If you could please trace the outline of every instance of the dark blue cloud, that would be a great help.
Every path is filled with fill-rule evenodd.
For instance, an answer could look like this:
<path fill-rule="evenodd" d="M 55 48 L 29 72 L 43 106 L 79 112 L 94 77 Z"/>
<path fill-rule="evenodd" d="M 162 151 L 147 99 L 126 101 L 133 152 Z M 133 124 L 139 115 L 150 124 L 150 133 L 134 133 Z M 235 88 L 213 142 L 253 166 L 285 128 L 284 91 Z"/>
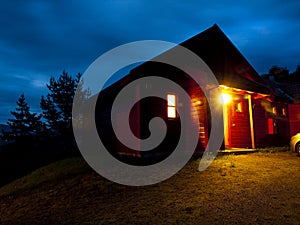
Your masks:
<path fill-rule="evenodd" d="M 191 37 L 217 23 L 259 73 L 266 73 L 272 65 L 286 66 L 292 71 L 300 61 L 300 2 L 291 0 L 287 1 L 275 0 L 242 2 L 237 0 L 227 1 L 172 1 L 168 0 L 162 1 L 132 1 L 128 0 L 106 1 L 91 0 L 83 1 L 30 0 L 24 1 L 17 0 L 1 2 L 0 10 L 0 71 L 0 101 L 0 123 L 6 122 L 10 110 L 14 110 L 17 99 L 23 91 L 30 102 L 32 109 L 38 110 L 40 96 L 48 91 L 44 85 L 49 81 L 50 76 L 58 76 L 64 69 L 74 76 L 79 72 L 83 72 L 97 57 L 114 47 L 133 41 L 148 39 L 156 39 L 179 43 Z"/>

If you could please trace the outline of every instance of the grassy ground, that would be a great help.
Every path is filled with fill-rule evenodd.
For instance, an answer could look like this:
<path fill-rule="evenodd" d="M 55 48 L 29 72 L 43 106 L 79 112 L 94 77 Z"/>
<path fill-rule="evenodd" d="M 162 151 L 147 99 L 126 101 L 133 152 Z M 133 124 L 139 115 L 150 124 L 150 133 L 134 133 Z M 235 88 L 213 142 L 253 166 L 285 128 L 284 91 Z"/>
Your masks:
<path fill-rule="evenodd" d="M 129 187 L 110 182 L 91 170 L 81 158 L 74 158 L 63 160 L 42 168 L 1 188 L 0 193 L 0 224 L 155 224 L 299 224 L 300 218 L 300 158 L 293 153 L 276 148 L 245 155 L 230 155 L 218 156 L 206 171 L 201 172 L 197 171 L 199 160 L 189 162 L 181 171 L 166 181 L 154 185 L 141 187 Z"/>

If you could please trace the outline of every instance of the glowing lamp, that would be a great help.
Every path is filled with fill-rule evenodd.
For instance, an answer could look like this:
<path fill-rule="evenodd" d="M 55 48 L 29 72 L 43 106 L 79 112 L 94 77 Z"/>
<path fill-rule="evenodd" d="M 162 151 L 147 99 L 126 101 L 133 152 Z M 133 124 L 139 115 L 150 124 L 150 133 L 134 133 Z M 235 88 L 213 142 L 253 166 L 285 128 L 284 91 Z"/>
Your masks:
<path fill-rule="evenodd" d="M 227 93 L 222 93 L 220 97 L 220 102 L 223 104 L 228 104 L 232 99 L 231 95 Z"/>

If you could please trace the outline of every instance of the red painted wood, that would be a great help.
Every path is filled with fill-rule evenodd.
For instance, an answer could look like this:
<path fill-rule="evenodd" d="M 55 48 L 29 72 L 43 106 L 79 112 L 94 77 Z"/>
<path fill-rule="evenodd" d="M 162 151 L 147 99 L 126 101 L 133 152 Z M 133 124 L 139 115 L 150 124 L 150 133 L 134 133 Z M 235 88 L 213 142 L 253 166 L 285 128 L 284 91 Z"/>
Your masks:
<path fill-rule="evenodd" d="M 231 147 L 236 148 L 251 148 L 251 141 L 250 122 L 249 113 L 248 100 L 243 97 L 245 96 L 241 95 L 232 95 L 233 100 L 231 103 L 227 105 L 228 109 L 229 123 L 230 141 Z M 238 113 L 236 111 L 235 103 L 240 102 L 242 103 L 242 112 Z M 237 99 L 239 100 L 234 100 Z"/>
<path fill-rule="evenodd" d="M 194 109 L 193 111 L 191 106 L 191 118 L 194 119 L 194 123 L 197 123 L 197 117 L 198 115 L 199 131 L 198 129 L 199 137 L 199 143 L 197 147 L 196 151 L 204 151 L 207 146 L 209 135 L 209 128 L 208 107 L 206 98 L 202 90 L 198 87 L 191 87 L 189 88 L 189 92 L 192 102 L 193 107 L 194 105 Z"/>
<path fill-rule="evenodd" d="M 290 136 L 292 136 L 299 132 L 300 132 L 300 104 L 289 104 L 288 107 L 288 112 L 290 124 Z"/>

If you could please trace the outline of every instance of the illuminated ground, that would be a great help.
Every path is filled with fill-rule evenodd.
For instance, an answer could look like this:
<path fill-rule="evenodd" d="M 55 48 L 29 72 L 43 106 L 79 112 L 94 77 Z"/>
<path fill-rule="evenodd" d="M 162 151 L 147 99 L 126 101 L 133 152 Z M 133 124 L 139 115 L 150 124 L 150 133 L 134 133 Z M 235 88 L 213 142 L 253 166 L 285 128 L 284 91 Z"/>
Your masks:
<path fill-rule="evenodd" d="M 219 156 L 205 172 L 197 172 L 198 161 L 193 161 L 177 174 L 166 181 L 152 186 L 140 187 L 128 187 L 109 182 L 90 170 L 81 159 L 73 159 L 54 164 L 39 170 L 28 176 L 0 189 L 0 224 L 299 224 L 300 218 L 300 158 L 290 151 L 281 153 L 256 153 L 244 155 L 229 155 Z"/>

